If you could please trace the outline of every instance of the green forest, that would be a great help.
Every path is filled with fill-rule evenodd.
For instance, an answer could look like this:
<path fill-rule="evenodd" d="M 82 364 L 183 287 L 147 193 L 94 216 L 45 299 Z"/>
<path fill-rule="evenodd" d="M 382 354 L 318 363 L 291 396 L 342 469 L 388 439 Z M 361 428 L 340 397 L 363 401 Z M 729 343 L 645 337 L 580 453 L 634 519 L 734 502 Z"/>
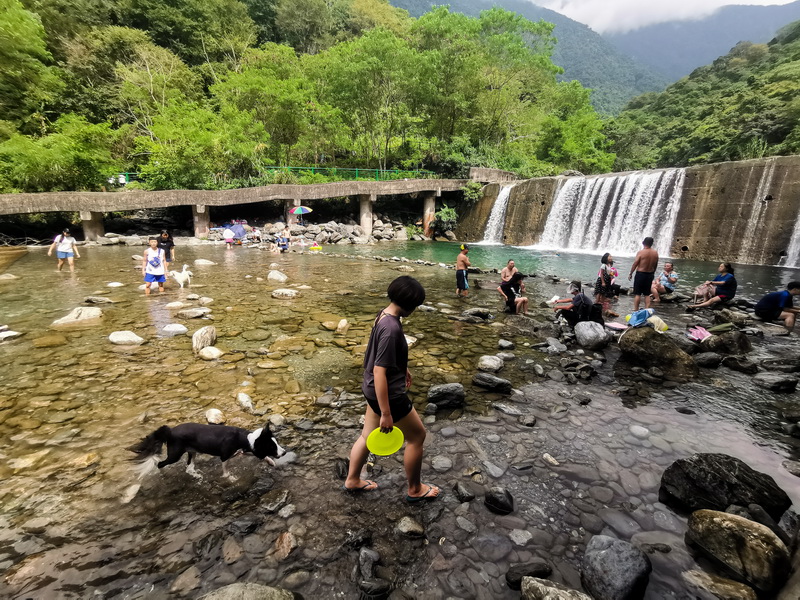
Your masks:
<path fill-rule="evenodd" d="M 432 170 L 444 176 L 463 176 L 470 165 L 503 168 L 526 176 L 551 175 L 569 168 L 591 173 L 610 170 L 614 160 L 600 118 L 590 104 L 590 91 L 575 82 L 558 82 L 559 69 L 551 60 L 554 44 L 551 25 L 496 8 L 472 18 L 440 7 L 416 19 L 380 0 L 0 0 L 0 192 L 100 190 L 115 173 L 138 172 L 141 179 L 128 186 L 149 189 L 219 189 L 285 182 L 308 183 L 327 179 L 320 174 L 275 172 L 274 166 L 322 166 Z"/>
<path fill-rule="evenodd" d="M 612 141 L 616 155 L 615 170 L 632 170 L 656 167 L 670 167 L 800 153 L 800 21 L 787 26 L 768 44 L 740 43 L 727 54 L 707 66 L 696 69 L 691 75 L 670 86 L 663 93 L 649 93 L 634 99 L 616 119 L 607 123 L 605 131 Z"/>

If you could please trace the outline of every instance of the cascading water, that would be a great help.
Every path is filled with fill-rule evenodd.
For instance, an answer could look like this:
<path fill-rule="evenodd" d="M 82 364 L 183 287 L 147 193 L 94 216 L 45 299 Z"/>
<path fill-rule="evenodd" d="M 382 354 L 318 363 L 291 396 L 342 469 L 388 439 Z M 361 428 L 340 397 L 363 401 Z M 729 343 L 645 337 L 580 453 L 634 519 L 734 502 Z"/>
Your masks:
<path fill-rule="evenodd" d="M 737 261 L 750 263 L 757 261 L 752 258 L 760 244 L 756 237 L 757 233 L 763 224 L 764 219 L 768 202 L 766 199 L 774 177 L 776 163 L 775 158 L 767 159 L 754 199 L 743 237 Z"/>
<path fill-rule="evenodd" d="M 668 255 L 675 227 L 685 176 L 684 169 L 662 170 L 637 172 L 624 175 L 577 177 L 566 179 L 558 190 L 549 213 L 540 242 L 535 247 L 539 249 L 605 252 L 628 255 L 640 250 L 643 237 L 654 237 L 656 249 L 663 255 Z"/>
<path fill-rule="evenodd" d="M 501 189 L 491 211 L 484 233 L 484 239 L 477 245 L 498 245 L 503 244 L 503 232 L 505 224 L 506 213 L 511 190 L 514 185 L 504 185 Z"/>
<path fill-rule="evenodd" d="M 785 264 L 783 266 L 800 268 L 800 214 L 799 214 L 795 223 L 788 250 L 787 251 Z"/>

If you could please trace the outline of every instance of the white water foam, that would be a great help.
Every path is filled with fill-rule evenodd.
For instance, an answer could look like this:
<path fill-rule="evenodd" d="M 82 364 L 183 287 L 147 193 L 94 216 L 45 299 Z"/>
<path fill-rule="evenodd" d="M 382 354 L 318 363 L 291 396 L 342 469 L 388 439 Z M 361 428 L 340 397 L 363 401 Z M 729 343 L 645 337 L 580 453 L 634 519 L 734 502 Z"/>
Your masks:
<path fill-rule="evenodd" d="M 501 189 L 491 211 L 484 233 L 484 239 L 475 245 L 503 245 L 503 233 L 509 197 L 513 185 L 504 185 Z"/>
<path fill-rule="evenodd" d="M 578 177 L 566 179 L 557 191 L 540 240 L 533 248 L 541 250 L 567 250 L 577 252 L 609 252 L 620 255 L 632 255 L 640 249 L 642 239 L 647 236 L 654 237 L 656 249 L 665 257 L 669 254 L 685 178 L 683 168 L 638 172 L 622 175 Z"/>
<path fill-rule="evenodd" d="M 782 266 L 800 268 L 800 213 L 799 213 L 796 220 L 790 242 L 787 252 L 785 264 Z"/>
<path fill-rule="evenodd" d="M 756 234 L 763 223 L 768 203 L 766 198 L 774 177 L 776 158 L 769 158 L 766 163 L 756 191 L 755 196 L 752 200 L 752 206 L 736 262 L 749 263 L 758 263 L 757 259 L 753 256 L 763 240 L 756 240 Z"/>

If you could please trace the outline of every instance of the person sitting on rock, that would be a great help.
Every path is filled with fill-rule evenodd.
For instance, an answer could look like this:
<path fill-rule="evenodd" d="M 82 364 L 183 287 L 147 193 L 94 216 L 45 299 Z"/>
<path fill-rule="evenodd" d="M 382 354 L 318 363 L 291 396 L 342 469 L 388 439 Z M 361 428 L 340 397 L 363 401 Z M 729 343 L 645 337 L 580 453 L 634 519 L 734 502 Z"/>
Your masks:
<path fill-rule="evenodd" d="M 665 262 L 663 271 L 653 283 L 651 290 L 654 302 L 661 302 L 660 294 L 668 295 L 673 293 L 678 280 L 679 276 L 674 270 L 674 266 L 672 262 Z"/>
<path fill-rule="evenodd" d="M 527 314 L 528 298 L 521 295 L 521 290 L 524 290 L 524 285 L 521 280 L 526 276 L 516 271 L 508 281 L 503 282 L 497 289 L 504 299 L 506 303 L 506 307 L 507 311 L 513 314 Z"/>
<path fill-rule="evenodd" d="M 553 306 L 553 311 L 560 311 L 560 315 L 565 319 L 572 328 L 579 322 L 589 320 L 594 303 L 586 294 L 582 292 L 582 283 L 576 280 L 569 283 L 567 290 L 571 297 L 557 300 Z"/>
<path fill-rule="evenodd" d="M 706 281 L 704 286 L 713 286 L 713 292 L 709 293 L 710 297 L 703 302 L 688 306 L 685 311 L 691 312 L 698 308 L 712 307 L 721 302 L 728 302 L 735 297 L 738 285 L 734 275 L 734 267 L 729 263 L 720 263 L 718 269 L 719 275 L 717 275 L 713 281 Z"/>
<path fill-rule="evenodd" d="M 768 293 L 763 297 L 759 301 L 754 308 L 756 316 L 764 321 L 782 320 L 786 329 L 786 334 L 790 334 L 793 330 L 799 309 L 793 306 L 793 297 L 800 294 L 800 282 L 794 281 L 788 284 L 786 290 Z"/>

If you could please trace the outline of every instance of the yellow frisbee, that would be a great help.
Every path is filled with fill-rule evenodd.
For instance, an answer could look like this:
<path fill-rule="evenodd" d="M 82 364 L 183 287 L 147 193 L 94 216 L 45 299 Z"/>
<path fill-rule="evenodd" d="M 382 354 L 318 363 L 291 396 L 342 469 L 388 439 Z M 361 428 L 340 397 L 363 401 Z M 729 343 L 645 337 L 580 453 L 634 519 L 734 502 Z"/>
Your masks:
<path fill-rule="evenodd" d="M 367 438 L 366 443 L 368 450 L 374 454 L 381 456 L 387 456 L 396 452 L 402 447 L 404 440 L 404 436 L 401 430 L 396 426 L 388 433 L 382 433 L 378 427 L 371 432 Z"/>

